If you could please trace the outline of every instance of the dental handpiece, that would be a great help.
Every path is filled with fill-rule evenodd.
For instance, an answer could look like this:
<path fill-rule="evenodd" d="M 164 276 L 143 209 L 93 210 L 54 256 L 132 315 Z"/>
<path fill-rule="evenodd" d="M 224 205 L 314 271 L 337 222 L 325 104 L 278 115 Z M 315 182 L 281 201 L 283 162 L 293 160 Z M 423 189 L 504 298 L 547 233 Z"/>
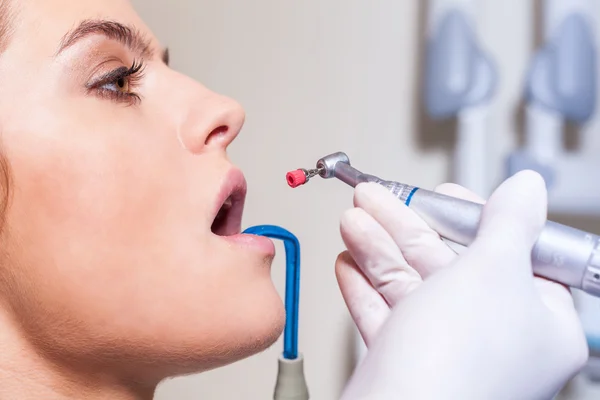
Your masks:
<path fill-rule="evenodd" d="M 482 211 L 483 205 L 401 183 L 383 180 L 375 176 L 363 173 L 351 166 L 348 156 L 344 153 L 339 152 L 324 157 L 317 162 L 315 169 L 300 169 L 287 174 L 287 182 L 292 187 L 297 187 L 306 183 L 312 178 L 318 176 L 327 179 L 336 178 L 353 187 L 361 183 L 372 182 L 378 183 L 386 188 L 415 212 L 434 230 L 442 237 L 459 245 L 468 246 L 473 242 L 476 236 Z M 532 262 L 533 272 L 537 275 L 585 292 L 600 298 L 600 236 L 547 220 L 546 224 L 532 250 Z"/>

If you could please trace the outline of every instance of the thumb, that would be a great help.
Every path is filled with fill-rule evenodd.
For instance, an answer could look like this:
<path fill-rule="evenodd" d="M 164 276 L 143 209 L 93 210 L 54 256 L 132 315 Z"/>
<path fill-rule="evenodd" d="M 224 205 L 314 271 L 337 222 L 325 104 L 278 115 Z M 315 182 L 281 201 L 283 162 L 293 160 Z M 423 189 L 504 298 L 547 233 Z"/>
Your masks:
<path fill-rule="evenodd" d="M 531 276 L 531 269 L 524 271 L 523 263 L 530 265 L 531 251 L 545 224 L 547 212 L 547 194 L 544 180 L 540 175 L 532 171 L 522 171 L 507 180 L 498 187 L 484 207 L 477 236 L 471 247 L 472 251 L 488 259 L 503 263 L 503 272 L 509 273 L 518 271 L 521 273 L 526 272 Z M 498 266 L 498 262 L 489 263 Z"/>

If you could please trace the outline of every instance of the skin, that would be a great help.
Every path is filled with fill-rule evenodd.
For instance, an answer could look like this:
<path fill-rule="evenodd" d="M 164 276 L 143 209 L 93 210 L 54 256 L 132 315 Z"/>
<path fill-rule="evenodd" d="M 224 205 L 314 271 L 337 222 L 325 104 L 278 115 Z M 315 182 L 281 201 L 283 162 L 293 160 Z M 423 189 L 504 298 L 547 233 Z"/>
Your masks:
<path fill-rule="evenodd" d="M 89 399 L 151 399 L 156 385 L 166 377 L 203 371 L 236 361 L 269 347 L 281 333 L 284 322 L 283 305 L 270 279 L 271 252 L 212 234 L 211 227 L 218 195 L 234 169 L 225 152 L 242 127 L 245 114 L 238 103 L 211 92 L 198 83 L 174 71 L 161 61 L 160 45 L 126 0 L 11 0 L 13 36 L 0 58 L 0 117 L 2 152 L 10 167 L 10 196 L 0 244 L 0 398 Z M 84 19 L 106 18 L 136 27 L 150 42 L 155 55 L 144 59 L 144 72 L 133 90 L 141 96 L 139 103 L 131 104 L 85 89 L 92 78 L 120 67 L 129 67 L 140 56 L 119 42 L 100 35 L 89 36 L 55 56 L 62 37 Z"/>

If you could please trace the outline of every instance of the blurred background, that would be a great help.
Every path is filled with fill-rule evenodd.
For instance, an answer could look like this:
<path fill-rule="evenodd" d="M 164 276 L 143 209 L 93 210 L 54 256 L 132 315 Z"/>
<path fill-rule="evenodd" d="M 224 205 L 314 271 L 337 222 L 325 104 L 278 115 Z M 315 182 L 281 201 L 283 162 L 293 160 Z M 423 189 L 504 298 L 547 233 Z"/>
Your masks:
<path fill-rule="evenodd" d="M 302 273 L 299 347 L 304 356 L 311 400 L 337 399 L 363 350 L 337 287 L 333 264 L 343 246 L 338 234 L 339 217 L 352 203 L 352 190 L 339 182 L 315 180 L 311 185 L 292 191 L 283 180 L 286 170 L 313 167 L 318 157 L 344 150 L 359 170 L 430 189 L 445 181 L 459 182 L 486 197 L 506 177 L 522 168 L 535 168 L 548 180 L 552 219 L 600 234 L 600 194 L 596 181 L 600 158 L 593 156 L 600 148 L 600 118 L 596 111 L 597 73 L 595 48 L 600 11 L 600 0 L 427 0 L 308 0 L 292 2 L 277 0 L 132 0 L 136 8 L 164 45 L 169 47 L 173 67 L 217 91 L 239 100 L 248 112 L 245 128 L 230 150 L 231 159 L 244 170 L 250 187 L 244 225 L 277 224 L 296 234 L 302 246 Z M 243 362 L 205 374 L 165 381 L 156 397 L 160 400 L 272 398 L 281 340 L 269 350 Z M 600 371 L 593 356 L 588 367 L 561 395 L 561 399 L 600 399 L 600 384 L 595 383 Z M 600 303 L 577 292 L 577 300 L 594 355 L 594 339 L 600 336 Z M 285 278 L 283 248 L 279 243 L 272 276 L 283 295 Z"/>

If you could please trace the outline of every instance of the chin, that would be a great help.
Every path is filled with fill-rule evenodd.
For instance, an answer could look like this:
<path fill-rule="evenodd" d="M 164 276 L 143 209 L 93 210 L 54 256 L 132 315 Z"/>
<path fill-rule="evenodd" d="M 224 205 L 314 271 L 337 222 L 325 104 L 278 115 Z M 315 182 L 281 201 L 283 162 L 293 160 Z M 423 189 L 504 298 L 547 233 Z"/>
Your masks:
<path fill-rule="evenodd" d="M 260 333 L 256 336 L 258 340 L 250 347 L 251 355 L 262 351 L 268 348 L 277 341 L 284 331 L 286 319 L 285 311 L 283 303 L 278 296 L 273 302 L 272 310 L 268 313 L 265 313 L 261 323 Z"/>
<path fill-rule="evenodd" d="M 229 350 L 229 355 L 233 356 L 229 363 L 237 361 L 256 354 L 265 350 L 274 344 L 282 334 L 285 326 L 285 311 L 283 303 L 271 282 L 271 287 L 269 292 L 264 288 L 260 301 L 255 304 L 252 310 L 245 313 L 245 317 L 240 321 L 239 328 L 234 336 L 233 346 Z"/>
<path fill-rule="evenodd" d="M 247 302 L 243 311 L 227 317 L 229 321 L 225 324 L 219 322 L 221 333 L 212 332 L 209 337 L 199 334 L 178 343 L 171 343 L 171 351 L 161 356 L 163 362 L 167 361 L 167 370 L 163 371 L 162 378 L 194 374 L 204 372 L 228 365 L 255 355 L 271 347 L 282 335 L 285 325 L 285 310 L 283 302 L 272 283 L 268 282 L 269 287 L 261 287 L 258 295 L 252 299 L 251 308 Z"/>

